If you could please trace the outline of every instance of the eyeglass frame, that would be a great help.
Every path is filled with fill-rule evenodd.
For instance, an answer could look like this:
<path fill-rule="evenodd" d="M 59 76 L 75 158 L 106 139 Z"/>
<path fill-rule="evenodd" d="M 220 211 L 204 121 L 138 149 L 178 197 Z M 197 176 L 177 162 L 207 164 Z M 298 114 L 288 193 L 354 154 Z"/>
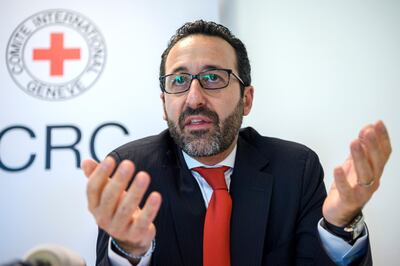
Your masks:
<path fill-rule="evenodd" d="M 198 80 L 200 85 L 203 89 L 212 91 L 217 90 L 219 90 L 225 88 L 229 86 L 230 80 L 230 76 L 232 75 L 238 80 L 240 84 L 244 87 L 246 86 L 243 81 L 239 76 L 234 73 L 232 69 L 218 68 L 211 68 L 213 69 L 209 69 L 201 71 L 196 74 L 193 74 L 185 72 L 177 73 L 173 73 L 165 75 L 159 77 L 160 85 L 162 92 L 164 92 L 168 94 L 178 94 L 183 93 L 189 91 L 191 87 L 191 84 L 195 78 Z M 199 78 L 199 75 L 210 71 L 214 71 L 215 70 L 219 70 L 226 71 L 228 74 L 228 81 L 226 85 L 222 87 L 218 88 L 205 88 Z M 165 81 L 166 77 L 174 75 L 178 75 L 176 74 L 183 74 L 190 75 L 190 81 L 189 85 L 187 89 L 183 91 L 173 93 L 169 92 L 166 91 L 165 86 Z"/>

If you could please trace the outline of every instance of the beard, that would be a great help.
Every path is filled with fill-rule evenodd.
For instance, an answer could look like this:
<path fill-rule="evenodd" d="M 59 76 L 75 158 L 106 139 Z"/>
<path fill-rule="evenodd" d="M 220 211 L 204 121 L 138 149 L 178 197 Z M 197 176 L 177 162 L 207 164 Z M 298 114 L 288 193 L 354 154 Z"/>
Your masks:
<path fill-rule="evenodd" d="M 178 124 L 175 123 L 167 118 L 168 125 L 170 134 L 178 146 L 191 157 L 206 157 L 218 154 L 228 149 L 237 136 L 243 120 L 243 111 L 244 105 L 242 100 L 240 99 L 234 110 L 232 112 L 227 118 L 220 123 L 220 119 L 217 113 L 207 108 L 203 107 L 195 109 L 188 107 L 179 117 Z M 210 119 L 213 125 L 211 129 L 184 131 L 186 117 L 191 115 L 202 115 Z"/>

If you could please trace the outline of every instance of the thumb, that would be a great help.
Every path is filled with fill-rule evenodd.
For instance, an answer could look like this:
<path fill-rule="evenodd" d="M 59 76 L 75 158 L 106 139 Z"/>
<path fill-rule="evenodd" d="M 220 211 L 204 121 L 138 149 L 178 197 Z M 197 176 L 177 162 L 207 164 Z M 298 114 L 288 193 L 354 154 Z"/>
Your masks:
<path fill-rule="evenodd" d="M 339 193 L 342 198 L 345 198 L 351 195 L 352 194 L 351 187 L 346 177 L 345 171 L 344 171 L 343 167 L 339 167 L 341 166 L 334 168 L 334 175 L 335 181 L 334 183 Z"/>
<path fill-rule="evenodd" d="M 93 172 L 94 171 L 98 164 L 97 162 L 91 159 L 86 159 L 81 162 L 81 168 L 83 171 L 86 177 L 90 177 L 90 176 Z"/>

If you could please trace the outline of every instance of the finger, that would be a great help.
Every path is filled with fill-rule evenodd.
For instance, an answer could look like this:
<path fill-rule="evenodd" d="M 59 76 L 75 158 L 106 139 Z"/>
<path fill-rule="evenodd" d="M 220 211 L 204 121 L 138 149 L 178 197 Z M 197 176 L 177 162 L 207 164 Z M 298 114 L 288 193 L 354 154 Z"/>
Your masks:
<path fill-rule="evenodd" d="M 392 150 L 390 139 L 388 132 L 386 127 L 382 121 L 378 121 L 375 125 L 375 130 L 377 135 L 377 139 L 381 146 L 385 157 L 386 162 L 387 161 Z"/>
<path fill-rule="evenodd" d="M 350 154 L 348 157 L 342 165 L 342 170 L 344 171 L 345 175 L 348 175 L 350 172 L 352 168 L 353 163 L 353 159 Z"/>
<path fill-rule="evenodd" d="M 150 181 L 150 177 L 147 173 L 143 172 L 139 172 L 135 177 L 125 196 L 120 203 L 116 211 L 111 223 L 110 227 L 110 231 L 114 232 L 113 236 L 118 238 L 118 236 L 121 232 L 121 231 L 125 230 L 126 226 L 132 222 L 132 217 L 133 213 L 137 210 L 140 203 L 149 185 Z"/>
<path fill-rule="evenodd" d="M 142 225 L 144 228 L 148 226 L 145 225 L 153 222 L 156 217 L 157 214 L 161 205 L 162 199 L 161 194 L 157 192 L 152 192 L 147 199 L 144 207 L 142 210 L 139 221 L 139 226 Z M 144 223 L 140 224 L 140 222 Z"/>
<path fill-rule="evenodd" d="M 98 217 L 107 221 L 106 226 L 111 219 L 115 212 L 117 206 L 121 198 L 121 194 L 123 194 L 133 174 L 134 170 L 134 165 L 131 161 L 125 160 L 120 163 L 120 164 L 114 174 L 105 187 L 101 196 L 99 207 L 96 211 L 98 213 Z"/>
<path fill-rule="evenodd" d="M 357 140 L 354 140 L 351 144 L 351 154 L 353 158 L 354 167 L 356 171 L 358 183 L 365 184 L 369 183 L 373 178 L 375 178 L 369 162 L 363 148 L 362 147 L 360 142 L 357 138 Z"/>
<path fill-rule="evenodd" d="M 91 159 L 84 159 L 81 164 L 81 168 L 83 171 L 86 177 L 89 177 L 93 172 L 97 166 L 98 164 L 97 162 Z"/>
<path fill-rule="evenodd" d="M 346 174 L 343 168 L 344 167 L 336 167 L 334 170 L 335 185 L 338 191 L 341 198 L 348 198 L 352 193 L 351 185 L 349 183 L 346 177 Z"/>
<path fill-rule="evenodd" d="M 361 129 L 359 133 L 359 137 L 362 137 L 365 133 L 366 131 L 374 127 L 372 124 L 367 124 L 369 125 L 366 125 Z"/>
<path fill-rule="evenodd" d="M 374 177 L 378 178 L 381 176 L 385 162 L 385 160 L 382 149 L 377 139 L 377 136 L 374 127 L 370 127 L 369 129 L 365 131 L 363 135 L 360 138 L 361 143 L 362 143 L 365 150 L 365 154 L 368 156 L 368 160 L 372 169 Z"/>
<path fill-rule="evenodd" d="M 115 162 L 112 157 L 108 157 L 97 165 L 97 166 L 90 176 L 88 182 L 87 186 L 87 190 L 88 206 L 90 211 L 92 212 L 96 209 L 100 202 L 101 194 L 115 166 Z"/>
<path fill-rule="evenodd" d="M 152 192 L 147 199 L 145 204 L 142 210 L 136 218 L 133 225 L 132 230 L 132 235 L 141 234 L 144 232 L 148 231 L 156 216 L 161 205 L 162 199 L 160 193 L 156 192 Z"/>

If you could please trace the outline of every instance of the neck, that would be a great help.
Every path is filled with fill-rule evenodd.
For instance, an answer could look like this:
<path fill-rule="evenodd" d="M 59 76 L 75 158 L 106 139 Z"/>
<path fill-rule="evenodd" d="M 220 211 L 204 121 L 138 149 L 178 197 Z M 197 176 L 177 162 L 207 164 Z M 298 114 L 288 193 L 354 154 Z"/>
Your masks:
<path fill-rule="evenodd" d="M 229 147 L 224 151 L 215 155 L 211 156 L 201 157 L 195 157 L 196 160 L 206 165 L 211 166 L 216 164 L 222 161 L 226 158 L 227 158 L 234 148 L 237 142 L 238 136 L 236 136 L 236 137 Z"/>

